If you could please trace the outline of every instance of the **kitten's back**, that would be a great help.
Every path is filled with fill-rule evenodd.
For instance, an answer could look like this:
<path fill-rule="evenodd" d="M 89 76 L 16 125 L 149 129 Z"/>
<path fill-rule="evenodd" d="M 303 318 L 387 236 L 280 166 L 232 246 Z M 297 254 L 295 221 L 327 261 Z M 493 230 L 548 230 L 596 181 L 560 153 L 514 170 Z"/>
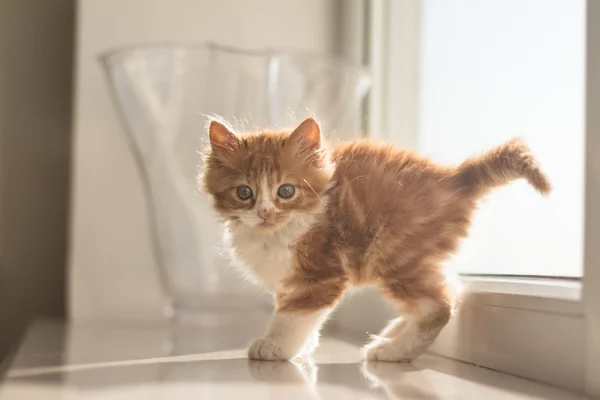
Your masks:
<path fill-rule="evenodd" d="M 410 151 L 402 150 L 394 147 L 363 140 L 340 146 L 333 151 L 333 159 L 336 165 L 334 176 L 335 185 L 331 190 L 328 217 L 339 243 L 345 250 L 353 266 L 363 269 L 365 265 L 378 265 L 379 270 L 368 275 L 385 275 L 385 268 L 395 271 L 411 264 L 435 263 L 457 249 L 461 238 L 466 236 L 470 221 L 478 199 L 490 189 L 518 178 L 525 178 L 544 194 L 551 187 L 523 141 L 512 141 L 500 146 L 481 156 L 470 159 L 456 167 L 441 166 Z"/>
<path fill-rule="evenodd" d="M 362 227 L 367 228 L 398 217 L 404 221 L 413 218 L 429 218 L 438 213 L 441 208 L 457 199 L 457 191 L 452 179 L 455 169 L 442 167 L 410 151 L 402 150 L 389 145 L 383 145 L 364 140 L 340 146 L 332 153 L 336 168 L 333 179 L 336 183 L 334 192 L 337 202 L 333 202 L 343 213 L 354 216 Z"/>

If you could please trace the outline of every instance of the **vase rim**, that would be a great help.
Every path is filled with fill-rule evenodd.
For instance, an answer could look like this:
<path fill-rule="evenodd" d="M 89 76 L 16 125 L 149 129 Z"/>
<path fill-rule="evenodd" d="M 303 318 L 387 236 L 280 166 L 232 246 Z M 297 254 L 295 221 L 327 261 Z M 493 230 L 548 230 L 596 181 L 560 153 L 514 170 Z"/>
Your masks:
<path fill-rule="evenodd" d="M 259 49 L 245 48 L 220 44 L 213 42 L 201 42 L 167 41 L 163 42 L 158 41 L 154 42 L 142 42 L 123 45 L 108 48 L 99 52 L 97 57 L 100 62 L 106 66 L 112 59 L 121 55 L 138 51 L 179 49 L 189 51 L 215 50 L 227 53 L 255 57 L 261 57 L 265 58 L 286 56 L 297 57 L 308 57 L 353 69 L 362 74 L 369 76 L 367 67 L 335 55 L 321 54 L 314 52 L 290 49 L 283 49 L 267 48 Z"/>

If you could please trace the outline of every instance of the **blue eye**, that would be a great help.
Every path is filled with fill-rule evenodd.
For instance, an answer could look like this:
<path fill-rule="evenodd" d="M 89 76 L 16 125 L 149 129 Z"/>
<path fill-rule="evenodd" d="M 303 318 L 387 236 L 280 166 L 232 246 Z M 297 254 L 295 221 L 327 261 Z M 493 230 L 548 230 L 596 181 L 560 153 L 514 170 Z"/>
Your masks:
<path fill-rule="evenodd" d="M 253 194 L 253 193 L 250 187 L 243 185 L 245 186 L 241 186 L 237 187 L 236 192 L 238 197 L 242 200 L 247 200 L 251 198 Z"/>
<path fill-rule="evenodd" d="M 279 187 L 277 192 L 278 196 L 282 198 L 287 199 L 291 198 L 294 194 L 295 192 L 295 188 L 293 185 L 289 184 L 284 184 Z"/>

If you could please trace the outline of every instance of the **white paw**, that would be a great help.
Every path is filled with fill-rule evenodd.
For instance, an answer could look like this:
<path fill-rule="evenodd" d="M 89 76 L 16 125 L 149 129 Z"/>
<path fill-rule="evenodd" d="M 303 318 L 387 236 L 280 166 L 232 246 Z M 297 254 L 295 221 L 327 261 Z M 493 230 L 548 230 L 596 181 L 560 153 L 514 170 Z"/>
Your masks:
<path fill-rule="evenodd" d="M 293 354 L 289 354 L 276 342 L 269 338 L 263 338 L 255 341 L 250 347 L 248 351 L 248 357 L 253 360 L 283 361 L 288 360 L 293 357 Z"/>
<path fill-rule="evenodd" d="M 404 346 L 396 340 L 380 337 L 375 337 L 372 341 L 363 348 L 363 357 L 370 361 L 404 362 L 410 362 L 414 357 L 410 348 Z"/>

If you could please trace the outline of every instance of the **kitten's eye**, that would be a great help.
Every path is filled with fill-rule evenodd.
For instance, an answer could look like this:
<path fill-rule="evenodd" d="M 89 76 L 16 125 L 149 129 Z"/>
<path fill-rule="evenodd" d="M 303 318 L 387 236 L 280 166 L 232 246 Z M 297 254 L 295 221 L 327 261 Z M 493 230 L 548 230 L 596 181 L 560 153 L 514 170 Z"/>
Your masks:
<path fill-rule="evenodd" d="M 284 184 L 279 187 L 277 192 L 279 197 L 286 199 L 290 198 L 294 195 L 295 191 L 295 187 L 293 185 L 289 184 Z"/>
<path fill-rule="evenodd" d="M 253 194 L 253 193 L 250 187 L 243 185 L 245 186 L 241 186 L 237 187 L 236 192 L 238 197 L 242 200 L 247 200 L 251 198 Z"/>

